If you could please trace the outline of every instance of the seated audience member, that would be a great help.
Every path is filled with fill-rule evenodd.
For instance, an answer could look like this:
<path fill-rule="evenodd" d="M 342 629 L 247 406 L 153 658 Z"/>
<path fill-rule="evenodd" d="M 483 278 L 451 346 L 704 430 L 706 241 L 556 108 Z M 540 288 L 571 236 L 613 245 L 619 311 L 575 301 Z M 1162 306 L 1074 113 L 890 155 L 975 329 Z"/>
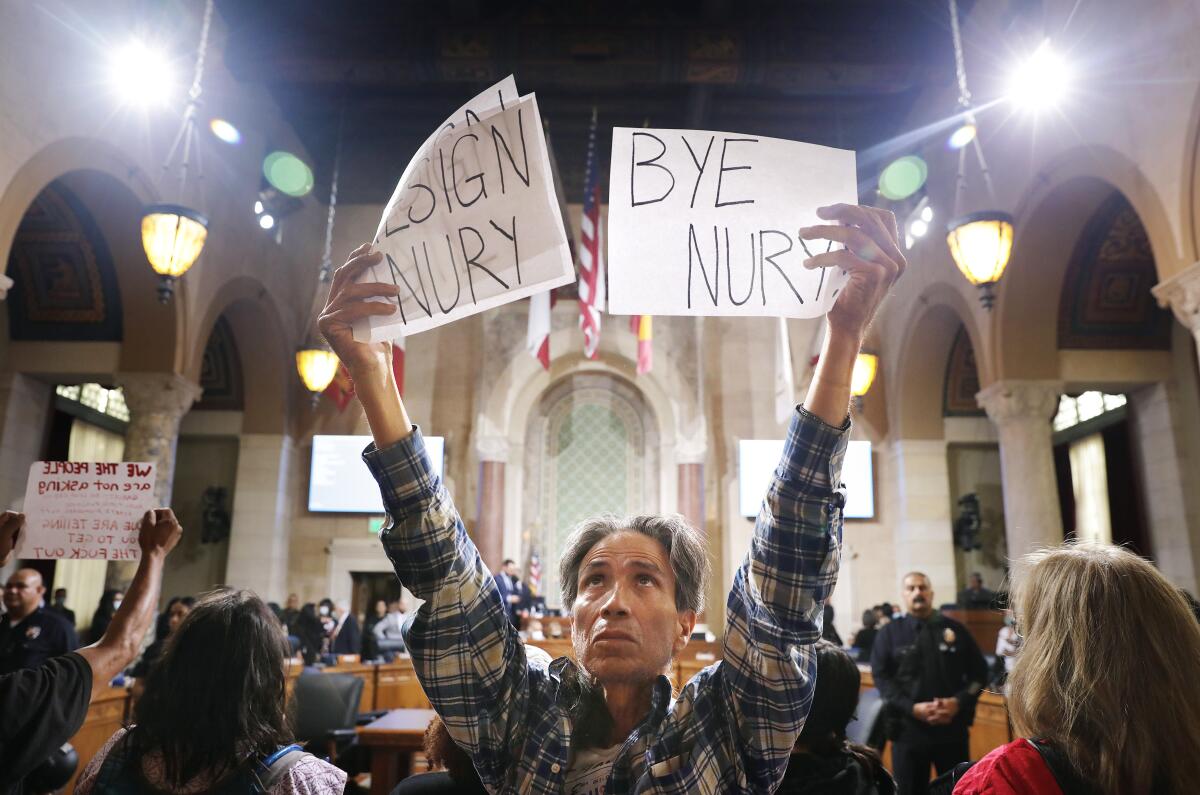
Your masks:
<path fill-rule="evenodd" d="M 386 617 L 388 609 L 386 599 L 376 599 L 364 620 L 362 628 L 362 660 L 376 659 L 379 655 L 379 648 L 374 632 L 374 627 Z"/>
<path fill-rule="evenodd" d="M 330 635 L 330 650 L 333 655 L 348 654 L 357 655 L 361 653 L 362 643 L 362 635 L 357 618 L 351 611 L 349 601 L 341 600 L 336 604 L 334 613 L 335 623 Z"/>
<path fill-rule="evenodd" d="M 84 722 L 92 696 L 102 688 L 135 657 L 154 618 L 165 558 L 178 542 L 182 530 L 169 508 L 146 513 L 139 528 L 140 561 L 123 603 L 98 643 L 46 661 L 38 668 L 0 676 L 0 786 L 0 794 L 22 793 L 22 780 L 73 736 Z M 22 514 L 6 511 L 0 519 L 0 567 L 8 561 L 25 518 Z"/>
<path fill-rule="evenodd" d="M 861 676 L 856 663 L 848 653 L 828 641 L 821 641 L 816 645 L 817 667 L 817 683 L 809 713 L 790 760 L 783 782 L 777 791 L 778 795 L 893 795 L 897 789 L 875 750 L 848 741 L 845 732 L 858 704 Z"/>
<path fill-rule="evenodd" d="M 389 520 L 379 537 L 401 583 L 425 603 L 404 629 L 418 679 L 454 740 L 468 753 L 484 785 L 495 792 L 770 792 L 778 787 L 809 708 L 816 679 L 814 645 L 820 637 L 822 608 L 836 580 L 841 548 L 841 501 L 834 496 L 849 435 L 849 377 L 874 311 L 905 267 L 893 214 L 872 208 L 839 204 L 817 210 L 822 219 L 843 222 L 801 229 L 804 237 L 846 242 L 850 248 L 816 255 L 809 263 L 845 269 L 850 278 L 826 317 L 826 340 L 804 404 L 794 412 L 784 450 L 728 598 L 723 659 L 695 674 L 675 699 L 664 671 L 688 643 L 702 604 L 709 568 L 704 537 L 679 516 L 598 517 L 581 522 L 563 543 L 558 568 L 575 656 L 546 665 L 529 659 L 506 612 L 495 579 L 487 570 L 408 416 L 396 386 L 389 345 L 357 342 L 351 329 L 356 320 L 394 312 L 397 289 L 393 284 L 354 282 L 382 257 L 364 245 L 335 274 L 319 326 L 355 382 L 374 439 L 363 458 L 379 484 Z"/>
<path fill-rule="evenodd" d="M 76 629 L 76 617 L 74 611 L 65 606 L 68 594 L 67 589 L 59 587 L 55 589 L 52 602 L 46 609 L 56 613 L 61 616 L 71 625 L 72 629 Z"/>
<path fill-rule="evenodd" d="M 58 614 L 41 606 L 45 592 L 41 574 L 33 569 L 23 568 L 16 571 L 10 576 L 4 589 L 3 602 L 7 613 L 0 620 L 0 674 L 11 673 L 18 670 L 37 668 L 47 659 L 65 654 L 79 646 L 74 627 Z"/>
<path fill-rule="evenodd" d="M 408 616 L 404 609 L 405 605 L 401 599 L 397 599 L 389 604 L 389 611 L 385 617 L 374 626 L 373 631 L 381 651 L 386 652 L 404 651 L 405 647 L 402 632 L 404 622 Z"/>
<path fill-rule="evenodd" d="M 326 597 L 321 600 L 318 604 L 318 614 L 323 633 L 326 637 L 330 637 L 337 623 L 334 614 L 334 603 L 330 598 Z"/>
<path fill-rule="evenodd" d="M 1015 618 L 1011 609 L 1006 609 L 1004 613 L 1004 624 L 997 633 L 997 640 L 995 653 L 997 662 L 994 668 L 994 682 L 1002 688 L 1012 671 L 1020 645 L 1020 639 L 1015 627 Z"/>
<path fill-rule="evenodd" d="M 301 605 L 298 594 L 292 593 L 287 596 L 286 604 L 280 616 L 282 623 L 287 627 L 289 635 L 294 635 L 296 623 L 299 617 Z"/>
<path fill-rule="evenodd" d="M 822 639 L 839 646 L 843 645 L 842 639 L 835 626 L 835 616 L 834 609 L 830 603 L 826 602 L 823 609 Z"/>
<path fill-rule="evenodd" d="M 1153 565 L 1121 547 L 1082 543 L 1065 545 L 1027 555 L 1015 573 L 1014 610 L 1022 644 L 1009 680 L 1008 707 L 1014 731 L 1023 738 L 992 751 L 960 777 L 954 795 L 1054 795 L 1079 792 L 1100 795 L 1180 795 L 1197 792 L 1200 773 L 1200 630 L 1184 598 Z"/>
<path fill-rule="evenodd" d="M 121 606 L 124 594 L 119 590 L 105 590 L 102 596 L 100 602 L 93 615 L 92 622 L 88 631 L 89 642 L 94 643 L 103 635 L 116 612 Z"/>
<path fill-rule="evenodd" d="M 431 772 L 408 777 L 392 790 L 391 795 L 471 795 L 475 793 L 487 793 L 481 782 L 469 756 L 456 745 L 440 717 L 435 716 L 427 726 L 423 739 L 423 752 L 428 760 Z"/>
<path fill-rule="evenodd" d="M 151 669 L 143 695 L 134 705 L 130 728 L 118 730 L 90 762 L 77 782 L 76 795 L 146 792 L 167 793 L 251 793 L 263 781 L 267 793 L 342 793 L 347 774 L 293 745 L 286 711 L 285 644 L 276 621 L 262 601 L 250 592 L 224 589 L 203 596 L 171 636 L 158 664 Z"/>
<path fill-rule="evenodd" d="M 855 635 L 852 645 L 857 651 L 857 661 L 869 663 L 874 642 L 877 632 L 876 627 L 878 620 L 875 610 L 869 609 L 862 613 L 862 627 Z"/>
<path fill-rule="evenodd" d="M 316 607 L 313 603 L 306 603 L 301 609 L 294 629 L 289 626 L 289 633 L 298 637 L 300 641 L 300 651 L 306 665 L 313 665 L 323 655 L 326 638 Z"/>
<path fill-rule="evenodd" d="M 996 598 L 995 592 L 984 587 L 982 575 L 978 572 L 972 572 L 969 577 L 967 587 L 960 591 L 958 598 L 958 605 L 964 609 L 991 609 Z"/>
<path fill-rule="evenodd" d="M 174 597 L 169 604 L 167 612 L 168 618 L 163 632 L 143 653 L 141 659 L 129 670 L 129 675 L 141 679 L 147 676 L 151 668 L 161 656 L 166 642 L 171 633 L 175 631 L 184 618 L 189 614 L 195 603 L 195 598 L 190 597 Z M 139 693 L 141 686 L 145 683 L 138 683 Z"/>

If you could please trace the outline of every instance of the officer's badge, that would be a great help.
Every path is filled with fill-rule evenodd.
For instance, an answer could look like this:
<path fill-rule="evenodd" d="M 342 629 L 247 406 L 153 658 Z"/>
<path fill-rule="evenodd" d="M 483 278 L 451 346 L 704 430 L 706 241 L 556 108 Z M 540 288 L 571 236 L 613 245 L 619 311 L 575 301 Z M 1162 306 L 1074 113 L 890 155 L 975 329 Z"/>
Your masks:
<path fill-rule="evenodd" d="M 38 626 L 32 626 L 27 628 L 25 635 L 28 640 L 33 640 L 40 636 L 42 627 Z"/>
<path fill-rule="evenodd" d="M 948 645 L 953 645 L 956 640 L 956 635 L 952 628 L 946 627 L 943 632 L 943 638 L 944 642 Z"/>

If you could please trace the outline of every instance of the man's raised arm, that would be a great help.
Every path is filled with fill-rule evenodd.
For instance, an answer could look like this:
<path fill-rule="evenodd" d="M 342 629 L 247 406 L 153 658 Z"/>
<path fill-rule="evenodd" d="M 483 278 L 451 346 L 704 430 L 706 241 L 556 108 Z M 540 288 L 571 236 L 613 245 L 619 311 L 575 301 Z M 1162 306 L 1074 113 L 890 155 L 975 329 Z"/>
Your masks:
<path fill-rule="evenodd" d="M 752 787 L 767 790 L 778 782 L 811 705 L 816 669 L 812 646 L 820 638 L 822 608 L 836 581 L 840 556 L 842 495 L 837 494 L 842 460 L 849 437 L 850 380 L 856 358 L 875 311 L 906 265 L 898 246 L 895 218 L 890 212 L 860 206 L 836 205 L 818 210 L 820 218 L 839 223 L 801 229 L 801 237 L 842 242 L 846 249 L 816 255 L 805 262 L 806 267 L 840 267 L 851 277 L 827 317 L 824 345 L 807 398 L 792 419 L 783 455 L 758 517 L 749 555 L 736 576 L 728 601 L 723 677 L 726 699 L 740 735 L 748 740 L 745 746 L 746 778 Z"/>
<path fill-rule="evenodd" d="M 364 453 L 365 462 L 379 484 L 389 520 L 379 535 L 399 580 L 424 603 L 403 631 L 420 683 L 457 744 L 469 753 L 484 783 L 495 790 L 503 786 L 523 724 L 526 674 L 524 649 L 506 616 L 495 581 L 469 537 L 449 494 L 430 464 L 420 432 L 413 428 L 396 385 L 389 343 L 364 344 L 353 339 L 352 323 L 369 316 L 395 313 L 398 290 L 394 284 L 354 282 L 382 257 L 367 244 L 353 251 L 347 263 L 336 271 L 319 323 L 322 333 L 349 372 L 375 441 Z"/>

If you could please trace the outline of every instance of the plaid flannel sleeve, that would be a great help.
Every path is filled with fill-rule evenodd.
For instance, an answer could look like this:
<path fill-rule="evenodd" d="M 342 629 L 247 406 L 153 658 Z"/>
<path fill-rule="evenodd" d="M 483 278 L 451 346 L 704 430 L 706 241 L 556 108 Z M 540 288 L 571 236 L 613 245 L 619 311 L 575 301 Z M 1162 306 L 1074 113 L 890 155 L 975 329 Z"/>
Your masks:
<path fill-rule="evenodd" d="M 404 627 L 404 638 L 423 688 L 457 744 L 470 754 L 485 782 L 503 780 L 517 736 L 523 732 L 520 719 L 528 697 L 525 651 L 507 618 L 494 579 L 469 537 L 451 498 L 430 463 L 420 431 L 415 428 L 411 436 L 383 450 L 368 446 L 362 457 L 380 486 L 388 519 L 379 536 L 400 582 L 418 598 L 426 601 Z"/>
<path fill-rule="evenodd" d="M 811 705 L 817 669 L 812 645 L 821 637 L 823 605 L 836 581 L 840 557 L 843 494 L 836 489 L 849 437 L 849 420 L 836 429 L 799 407 L 791 422 L 783 454 L 758 516 L 749 554 L 736 575 L 728 600 L 723 666 L 724 694 L 739 738 L 748 781 L 762 791 L 770 791 L 782 777 L 788 759 Z"/>

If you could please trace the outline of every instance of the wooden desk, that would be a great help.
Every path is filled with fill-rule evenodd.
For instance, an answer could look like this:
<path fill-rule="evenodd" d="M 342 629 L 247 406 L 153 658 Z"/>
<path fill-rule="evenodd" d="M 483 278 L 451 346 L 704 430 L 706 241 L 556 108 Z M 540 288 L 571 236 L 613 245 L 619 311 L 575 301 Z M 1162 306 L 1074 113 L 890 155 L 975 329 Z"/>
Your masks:
<path fill-rule="evenodd" d="M 411 659 L 398 657 L 391 663 L 379 664 L 376 669 L 375 702 L 372 708 L 376 710 L 409 708 L 410 709 L 430 709 L 431 705 L 416 676 L 414 667 Z"/>
<path fill-rule="evenodd" d="M 129 692 L 124 688 L 106 687 L 93 693 L 93 697 L 83 724 L 70 742 L 75 748 L 79 758 L 79 764 L 76 772 L 63 791 L 73 792 L 76 780 L 91 760 L 113 734 L 125 724 L 129 700 Z"/>
<path fill-rule="evenodd" d="M 421 750 L 425 730 L 436 713 L 428 709 L 395 709 L 374 722 L 358 728 L 359 743 L 371 750 L 371 795 L 386 795 L 410 772 L 412 753 Z"/>

